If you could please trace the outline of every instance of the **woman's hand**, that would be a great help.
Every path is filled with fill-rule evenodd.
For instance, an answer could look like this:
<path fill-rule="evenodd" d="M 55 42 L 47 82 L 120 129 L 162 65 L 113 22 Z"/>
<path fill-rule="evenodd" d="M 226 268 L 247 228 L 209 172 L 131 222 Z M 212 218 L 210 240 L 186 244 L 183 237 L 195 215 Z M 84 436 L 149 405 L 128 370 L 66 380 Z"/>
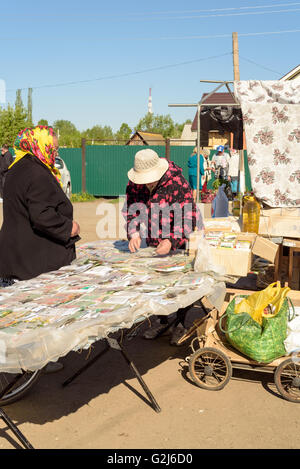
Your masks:
<path fill-rule="evenodd" d="M 171 242 L 167 239 L 163 239 L 159 244 L 156 250 L 156 254 L 161 255 L 167 255 L 170 251 L 172 246 Z"/>
<path fill-rule="evenodd" d="M 135 252 L 140 248 L 141 244 L 141 238 L 139 234 L 138 233 L 134 233 L 131 239 L 130 239 L 128 247 L 129 247 L 130 252 Z"/>
<path fill-rule="evenodd" d="M 80 227 L 78 223 L 75 221 L 71 222 L 73 223 L 72 226 L 71 237 L 75 237 L 75 236 L 79 235 L 80 231 Z"/>

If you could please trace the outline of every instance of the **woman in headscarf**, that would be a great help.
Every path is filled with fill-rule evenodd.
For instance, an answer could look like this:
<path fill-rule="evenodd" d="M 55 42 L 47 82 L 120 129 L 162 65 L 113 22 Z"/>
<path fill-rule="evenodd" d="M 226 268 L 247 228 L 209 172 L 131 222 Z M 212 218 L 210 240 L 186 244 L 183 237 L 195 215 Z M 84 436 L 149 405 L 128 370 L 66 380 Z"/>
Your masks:
<path fill-rule="evenodd" d="M 70 264 L 76 256 L 75 243 L 79 238 L 80 229 L 78 223 L 73 220 L 73 206 L 62 190 L 59 171 L 55 167 L 55 160 L 58 150 L 58 140 L 51 127 L 37 126 L 38 127 L 23 129 L 18 135 L 15 141 L 14 148 L 16 156 L 15 160 L 8 170 L 4 187 L 3 204 L 3 223 L 0 235 L 0 275 L 2 279 L 2 286 L 13 283 L 14 279 L 25 280 L 36 277 L 42 273 L 58 269 L 63 266 Z"/>

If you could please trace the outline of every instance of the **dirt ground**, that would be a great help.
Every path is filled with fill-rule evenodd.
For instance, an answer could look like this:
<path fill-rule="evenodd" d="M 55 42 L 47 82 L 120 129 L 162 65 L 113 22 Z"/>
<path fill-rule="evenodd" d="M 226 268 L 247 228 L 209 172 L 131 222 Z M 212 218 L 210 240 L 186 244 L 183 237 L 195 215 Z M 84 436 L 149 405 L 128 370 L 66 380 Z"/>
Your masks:
<path fill-rule="evenodd" d="M 299 448 L 300 407 L 280 397 L 273 382 L 273 376 L 256 372 L 234 371 L 234 376 L 222 391 L 213 392 L 200 389 L 190 379 L 187 366 L 184 360 L 191 352 L 188 344 L 181 347 L 169 346 L 167 335 L 151 342 L 143 339 L 140 334 L 132 340 L 123 342 L 126 351 L 133 360 L 161 408 L 161 412 L 157 413 L 151 408 L 143 390 L 122 356 L 118 351 L 111 350 L 68 386 L 63 387 L 62 383 L 79 368 L 105 347 L 102 341 L 95 344 L 89 356 L 87 351 L 80 353 L 72 352 L 59 360 L 64 364 L 64 369 L 54 374 L 42 375 L 38 382 L 22 400 L 8 406 L 4 409 L 36 449 L 95 449 L 99 448 L 116 449 L 158 449 L 255 448 Z M 94 202 L 74 204 L 74 218 L 80 223 L 82 242 L 97 240 L 97 224 L 101 217 L 96 213 L 100 200 Z M 20 448 L 16 438 L 0 419 L 0 449 Z M 190 323 L 198 314 L 194 309 L 187 318 Z"/>

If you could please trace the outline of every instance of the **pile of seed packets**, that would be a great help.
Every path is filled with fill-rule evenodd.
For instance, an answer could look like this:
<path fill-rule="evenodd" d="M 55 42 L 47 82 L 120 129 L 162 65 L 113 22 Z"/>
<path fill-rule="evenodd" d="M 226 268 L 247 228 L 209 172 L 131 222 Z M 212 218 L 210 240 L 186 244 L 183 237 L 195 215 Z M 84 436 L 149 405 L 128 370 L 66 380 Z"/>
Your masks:
<path fill-rule="evenodd" d="M 94 341 L 107 337 L 109 333 L 131 326 L 154 314 L 167 315 L 191 304 L 205 295 L 213 294 L 217 280 L 206 274 L 194 272 L 191 258 L 181 251 L 176 252 L 164 257 L 155 255 L 155 249 L 147 247 L 134 253 L 129 252 L 127 241 L 98 241 L 77 247 L 77 257 L 73 263 L 58 270 L 43 274 L 31 280 L 17 282 L 12 286 L 0 289 L 0 371 L 16 372 L 21 369 L 39 369 L 51 360 L 56 360 L 70 351 L 89 347 Z"/>
<path fill-rule="evenodd" d="M 217 231 L 210 231 L 205 234 L 205 238 L 210 246 L 216 248 L 226 248 L 242 250 L 251 250 L 251 240 L 240 239 L 238 233 L 227 232 Z"/>

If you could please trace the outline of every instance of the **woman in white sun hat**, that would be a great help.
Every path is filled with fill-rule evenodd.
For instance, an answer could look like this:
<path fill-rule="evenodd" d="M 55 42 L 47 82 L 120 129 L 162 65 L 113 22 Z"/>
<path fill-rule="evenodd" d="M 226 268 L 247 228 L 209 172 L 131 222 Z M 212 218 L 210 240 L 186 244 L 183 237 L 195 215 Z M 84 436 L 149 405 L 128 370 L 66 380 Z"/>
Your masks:
<path fill-rule="evenodd" d="M 159 157 L 157 153 L 151 149 L 142 149 L 135 154 L 134 166 L 128 173 L 129 180 L 126 191 L 126 200 L 123 210 L 123 215 L 126 220 L 130 251 L 134 252 L 140 248 L 143 238 L 147 245 L 155 247 L 157 255 L 165 255 L 173 250 L 185 248 L 189 235 L 196 227 L 199 231 L 204 228 L 201 215 L 195 204 L 190 186 L 182 173 L 182 169 L 173 162 Z M 179 322 L 172 336 L 171 343 L 175 344 L 185 330 L 183 323 L 186 311 L 179 310 L 177 317 Z M 160 322 L 156 327 L 146 332 L 145 338 L 155 338 L 167 325 Z M 166 321 L 167 317 L 161 317 L 161 321 Z"/>

